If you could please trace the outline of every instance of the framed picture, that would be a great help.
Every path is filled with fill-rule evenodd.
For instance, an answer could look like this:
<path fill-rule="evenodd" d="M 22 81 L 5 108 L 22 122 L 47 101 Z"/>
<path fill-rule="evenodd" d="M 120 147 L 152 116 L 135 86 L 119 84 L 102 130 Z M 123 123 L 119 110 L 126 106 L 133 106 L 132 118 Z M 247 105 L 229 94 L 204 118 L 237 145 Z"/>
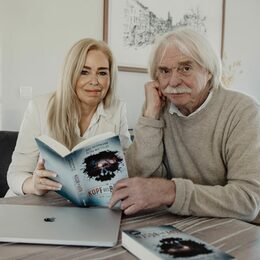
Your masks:
<path fill-rule="evenodd" d="M 104 23 L 103 38 L 110 46 L 115 56 L 119 66 L 119 70 L 123 71 L 142 72 L 147 72 L 147 67 L 152 44 L 157 36 L 166 32 L 170 31 L 177 26 L 190 26 L 206 35 L 209 39 L 215 48 L 222 56 L 224 36 L 225 0 L 216 0 L 214 1 L 202 0 L 114 0 L 104 0 Z"/>

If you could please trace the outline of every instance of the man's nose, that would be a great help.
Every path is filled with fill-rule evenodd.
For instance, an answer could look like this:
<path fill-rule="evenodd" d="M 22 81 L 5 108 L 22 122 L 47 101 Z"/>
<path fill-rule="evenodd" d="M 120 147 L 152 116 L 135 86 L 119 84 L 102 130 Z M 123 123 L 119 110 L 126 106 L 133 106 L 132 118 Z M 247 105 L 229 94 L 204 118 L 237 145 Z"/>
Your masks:
<path fill-rule="evenodd" d="M 180 83 L 181 85 L 182 79 L 179 74 L 177 70 L 173 69 L 169 80 L 169 85 L 174 87 L 179 85 Z"/>

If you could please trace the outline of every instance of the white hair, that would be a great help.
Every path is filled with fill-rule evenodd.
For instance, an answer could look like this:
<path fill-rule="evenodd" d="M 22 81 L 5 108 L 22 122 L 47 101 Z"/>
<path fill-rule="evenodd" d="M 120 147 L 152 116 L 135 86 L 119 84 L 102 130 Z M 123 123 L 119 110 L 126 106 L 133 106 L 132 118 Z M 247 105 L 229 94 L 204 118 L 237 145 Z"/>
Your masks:
<path fill-rule="evenodd" d="M 220 57 L 216 53 L 212 46 L 206 37 L 199 33 L 188 27 L 178 27 L 172 31 L 165 34 L 160 37 L 155 41 L 150 57 L 149 68 L 149 72 L 152 79 L 157 79 L 157 72 L 158 66 L 165 51 L 169 47 L 175 47 L 179 49 L 184 55 L 189 57 L 196 61 L 199 65 L 206 69 L 212 76 L 212 77 L 209 83 L 210 88 L 216 88 L 220 85 L 222 85 L 221 81 L 222 73 L 222 66 Z"/>

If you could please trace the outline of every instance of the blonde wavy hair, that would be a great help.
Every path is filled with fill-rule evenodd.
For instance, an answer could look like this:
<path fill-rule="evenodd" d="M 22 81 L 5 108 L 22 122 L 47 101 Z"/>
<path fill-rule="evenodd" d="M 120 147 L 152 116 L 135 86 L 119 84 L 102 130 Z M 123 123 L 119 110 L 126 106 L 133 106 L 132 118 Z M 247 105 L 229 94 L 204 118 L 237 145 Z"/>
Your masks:
<path fill-rule="evenodd" d="M 103 101 L 105 109 L 113 103 L 116 98 L 116 87 L 117 67 L 112 52 L 106 43 L 102 41 L 98 41 L 90 38 L 86 38 L 75 43 L 71 48 L 66 56 L 59 85 L 56 91 L 52 96 L 49 102 L 48 119 L 48 124 L 50 135 L 70 149 L 76 145 L 78 141 L 78 137 L 76 133 L 76 127 L 81 117 L 81 112 L 79 99 L 77 97 L 75 88 L 86 60 L 87 55 L 90 50 L 98 50 L 103 52 L 107 57 L 109 62 L 110 82 L 110 87 Z"/>

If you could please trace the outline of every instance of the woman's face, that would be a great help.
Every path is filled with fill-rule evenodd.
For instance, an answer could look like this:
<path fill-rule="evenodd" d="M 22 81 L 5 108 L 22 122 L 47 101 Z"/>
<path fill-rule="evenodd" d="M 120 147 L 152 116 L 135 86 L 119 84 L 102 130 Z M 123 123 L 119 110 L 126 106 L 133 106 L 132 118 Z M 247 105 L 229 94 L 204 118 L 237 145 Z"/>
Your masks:
<path fill-rule="evenodd" d="M 97 106 L 105 97 L 108 91 L 110 84 L 110 80 L 109 63 L 108 58 L 102 51 L 98 50 L 92 50 L 87 53 L 86 61 L 84 66 L 81 72 L 81 74 L 76 84 L 76 92 L 77 96 L 81 103 L 82 107 L 87 106 L 87 107 L 91 106 Z"/>

